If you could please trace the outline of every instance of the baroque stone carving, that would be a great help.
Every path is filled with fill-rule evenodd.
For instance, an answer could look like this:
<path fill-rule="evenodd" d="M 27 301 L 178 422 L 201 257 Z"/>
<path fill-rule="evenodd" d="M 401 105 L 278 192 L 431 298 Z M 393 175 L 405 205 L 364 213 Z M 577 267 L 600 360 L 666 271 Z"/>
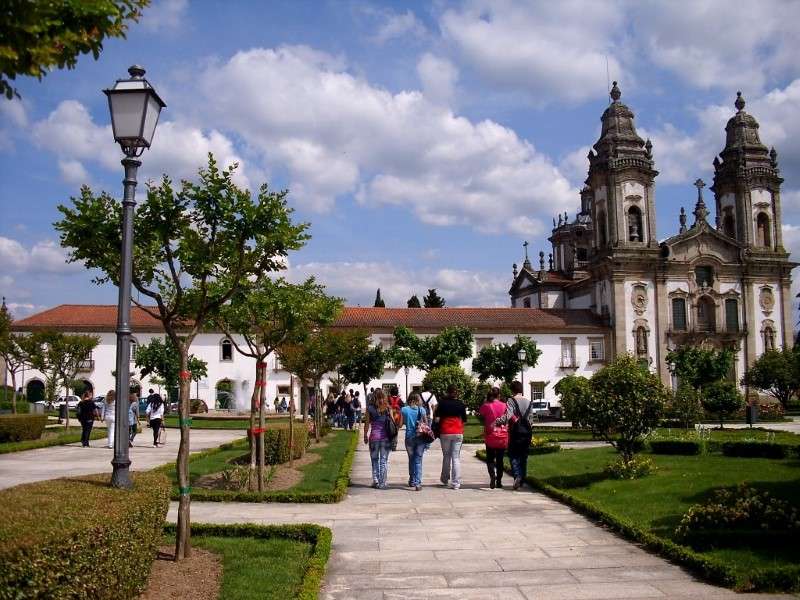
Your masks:
<path fill-rule="evenodd" d="M 775 300 L 774 295 L 770 287 L 762 287 L 759 296 L 759 302 L 762 310 L 764 314 L 769 315 L 774 308 L 775 304 Z"/>
<path fill-rule="evenodd" d="M 631 296 L 631 303 L 637 315 L 643 315 L 648 305 L 647 288 L 644 284 L 637 284 L 633 286 Z"/>

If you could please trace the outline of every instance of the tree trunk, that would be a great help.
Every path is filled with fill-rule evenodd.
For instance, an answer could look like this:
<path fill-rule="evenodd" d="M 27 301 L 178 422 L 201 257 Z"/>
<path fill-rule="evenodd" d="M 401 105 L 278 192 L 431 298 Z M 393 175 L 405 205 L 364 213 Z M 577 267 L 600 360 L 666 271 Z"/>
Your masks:
<path fill-rule="evenodd" d="M 190 484 L 188 468 L 188 461 L 190 446 L 190 429 L 188 422 L 190 411 L 190 390 L 191 380 L 188 371 L 188 354 L 189 340 L 179 344 L 180 362 L 180 385 L 179 408 L 180 440 L 176 466 L 180 495 L 177 522 L 175 560 L 179 561 L 191 556 L 190 521 Z"/>
<path fill-rule="evenodd" d="M 250 419 L 250 428 L 248 434 L 248 438 L 250 453 L 250 460 L 248 476 L 248 491 L 254 491 L 257 487 L 256 483 L 257 463 L 257 440 L 254 432 L 256 428 L 257 416 L 257 404 L 259 392 L 259 369 L 257 360 L 255 375 L 255 382 L 253 392 L 251 396 Z"/>
<path fill-rule="evenodd" d="M 320 441 L 321 435 L 321 425 L 322 421 L 321 408 L 321 400 L 319 390 L 319 383 L 316 379 L 313 381 L 314 385 L 314 391 L 315 413 L 316 420 L 315 431 L 315 439 L 317 443 Z"/>
<path fill-rule="evenodd" d="M 309 414 L 309 410 L 307 394 L 307 389 L 302 378 L 298 378 L 300 386 L 300 395 L 301 405 L 303 417 L 303 421 L 305 424 L 308 420 Z"/>
<path fill-rule="evenodd" d="M 65 420 L 65 429 L 67 429 L 68 431 L 70 420 L 69 410 L 68 397 L 69 393 L 69 389 L 65 383 L 65 404 L 66 408 L 65 415 L 66 415 Z"/>
<path fill-rule="evenodd" d="M 266 388 L 266 379 L 267 371 L 265 362 L 260 362 L 260 390 L 259 419 L 258 448 L 259 452 L 258 459 L 258 492 L 264 492 L 265 466 L 265 434 L 264 436 L 265 420 Z"/>
<path fill-rule="evenodd" d="M 290 375 L 290 390 L 289 413 L 289 430 L 288 434 L 289 446 L 289 464 L 290 468 L 293 468 L 293 444 L 294 440 L 293 429 L 293 424 L 295 411 L 294 394 L 294 377 Z"/>
<path fill-rule="evenodd" d="M 17 413 L 17 407 L 16 403 L 17 395 L 16 376 L 16 372 L 12 370 L 10 372 L 12 385 L 13 389 L 12 390 L 12 413 L 15 414 Z"/>

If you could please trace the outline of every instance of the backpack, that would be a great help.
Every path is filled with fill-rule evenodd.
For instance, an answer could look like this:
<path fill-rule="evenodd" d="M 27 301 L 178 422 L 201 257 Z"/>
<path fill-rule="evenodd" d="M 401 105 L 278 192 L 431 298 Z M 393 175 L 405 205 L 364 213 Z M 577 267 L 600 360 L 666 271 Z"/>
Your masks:
<path fill-rule="evenodd" d="M 510 436 L 509 445 L 509 449 L 519 452 L 526 451 L 530 446 L 533 436 L 532 427 L 528 419 L 533 405 L 532 400 L 529 404 L 524 414 L 522 415 L 517 401 L 512 398 L 510 400 L 514 402 L 514 413 L 520 416 L 511 427 L 509 431 Z"/>

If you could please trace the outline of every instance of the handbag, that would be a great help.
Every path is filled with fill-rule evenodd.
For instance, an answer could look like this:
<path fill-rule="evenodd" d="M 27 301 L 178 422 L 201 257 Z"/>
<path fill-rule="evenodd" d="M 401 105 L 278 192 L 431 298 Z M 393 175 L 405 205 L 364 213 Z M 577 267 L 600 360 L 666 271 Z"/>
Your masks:
<path fill-rule="evenodd" d="M 434 441 L 435 437 L 433 431 L 427 422 L 427 417 L 418 407 L 418 417 L 416 425 L 416 435 L 419 440 L 425 443 L 430 443 Z"/>
<path fill-rule="evenodd" d="M 398 435 L 398 427 L 391 414 L 390 413 L 387 417 L 385 428 L 389 439 L 396 439 Z"/>

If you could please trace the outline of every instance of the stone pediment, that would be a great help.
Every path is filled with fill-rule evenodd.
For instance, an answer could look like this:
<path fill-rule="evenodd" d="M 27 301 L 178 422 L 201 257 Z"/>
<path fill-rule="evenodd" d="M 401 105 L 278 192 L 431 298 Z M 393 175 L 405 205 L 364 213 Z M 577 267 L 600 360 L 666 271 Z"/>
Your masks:
<path fill-rule="evenodd" d="M 737 241 L 730 238 L 712 228 L 707 223 L 702 222 L 683 233 L 668 239 L 661 243 L 662 249 L 668 249 L 667 260 L 685 262 L 691 262 L 700 257 L 713 258 L 724 264 L 740 263 L 742 247 Z"/>

